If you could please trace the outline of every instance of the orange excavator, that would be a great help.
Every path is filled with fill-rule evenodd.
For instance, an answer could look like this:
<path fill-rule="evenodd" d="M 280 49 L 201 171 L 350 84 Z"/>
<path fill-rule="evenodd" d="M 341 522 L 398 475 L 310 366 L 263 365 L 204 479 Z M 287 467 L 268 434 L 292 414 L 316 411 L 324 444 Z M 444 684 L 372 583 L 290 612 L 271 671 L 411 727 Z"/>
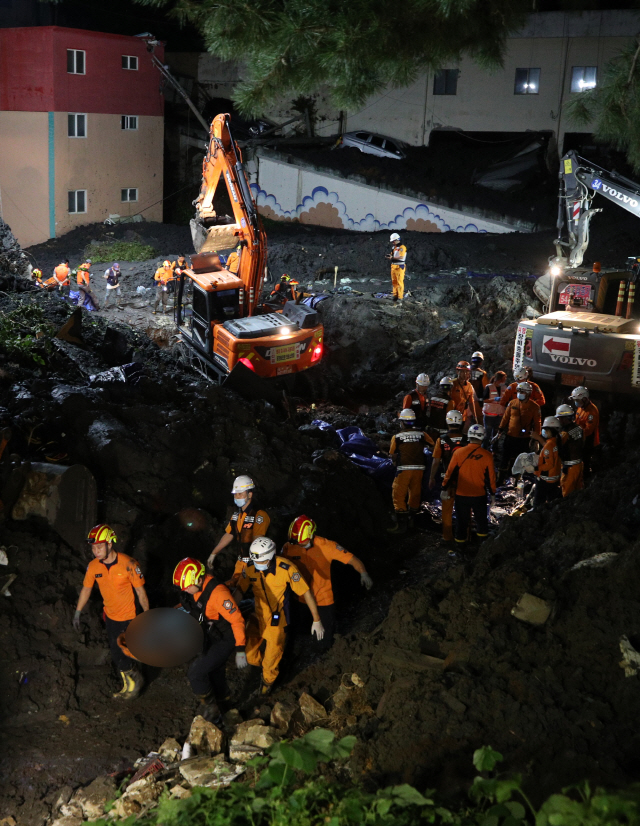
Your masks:
<path fill-rule="evenodd" d="M 182 349 L 191 365 L 209 378 L 226 383 L 230 374 L 243 380 L 253 376 L 268 379 L 299 373 L 320 363 L 323 354 L 324 331 L 316 311 L 295 299 L 262 301 L 262 292 L 266 274 L 267 243 L 265 231 L 252 196 L 239 149 L 231 134 L 229 114 L 218 114 L 211 124 L 208 149 L 204 159 L 202 183 L 191 228 L 195 251 L 191 267 L 182 271 L 177 280 L 175 313 Z M 221 179 L 225 185 L 233 216 L 218 213 L 214 201 Z"/>

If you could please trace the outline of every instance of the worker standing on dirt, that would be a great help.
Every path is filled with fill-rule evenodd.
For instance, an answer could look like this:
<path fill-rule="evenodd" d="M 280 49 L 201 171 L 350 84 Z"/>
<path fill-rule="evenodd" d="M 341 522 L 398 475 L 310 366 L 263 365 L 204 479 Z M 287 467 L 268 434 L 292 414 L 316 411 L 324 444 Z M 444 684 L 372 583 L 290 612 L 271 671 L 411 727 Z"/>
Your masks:
<path fill-rule="evenodd" d="M 487 494 L 491 495 L 491 505 L 495 501 L 496 479 L 492 454 L 481 446 L 485 434 L 483 425 L 472 424 L 466 434 L 470 444 L 455 450 L 442 483 L 443 489 L 455 488 L 455 505 L 456 519 L 455 540 L 457 549 L 463 550 L 469 538 L 472 512 L 475 518 L 478 538 L 482 540 L 488 536 L 488 509 Z"/>
<path fill-rule="evenodd" d="M 90 308 L 91 303 L 96 310 L 100 307 L 93 292 L 90 287 L 90 279 L 91 275 L 90 271 L 92 264 L 91 259 L 86 259 L 86 261 L 78 266 L 76 273 L 76 277 L 78 289 L 82 295 L 82 301 L 79 305 Z M 88 296 L 89 301 L 86 300 Z"/>
<path fill-rule="evenodd" d="M 546 417 L 542 425 L 541 435 L 533 433 L 532 438 L 539 443 L 542 447 L 539 457 L 538 466 L 535 472 L 537 478 L 533 502 L 533 510 L 539 508 L 543 503 L 561 498 L 560 481 L 562 469 L 562 463 L 560 453 L 562 442 L 560 421 L 556 416 Z"/>
<path fill-rule="evenodd" d="M 447 413 L 454 409 L 454 403 L 451 399 L 451 394 L 455 380 L 450 377 L 445 376 L 440 381 L 438 386 L 437 395 L 431 396 L 430 401 L 429 430 L 431 435 L 439 435 L 447 432 L 448 428 L 446 417 Z"/>
<path fill-rule="evenodd" d="M 318 608 L 318 613 L 324 628 L 324 637 L 320 644 L 321 648 L 326 649 L 332 645 L 335 624 L 335 608 L 331 577 L 331 565 L 332 561 L 350 565 L 359 573 L 362 586 L 370 590 L 373 583 L 362 561 L 335 542 L 316 535 L 317 529 L 316 523 L 305 515 L 301 515 L 290 524 L 288 535 L 289 541 L 283 546 L 282 555 L 288 559 L 292 560 L 310 586 Z M 304 598 L 298 597 L 298 602 L 303 602 Z"/>
<path fill-rule="evenodd" d="M 390 237 L 390 242 L 392 245 L 392 251 L 386 255 L 387 259 L 391 260 L 391 277 L 393 292 L 393 301 L 403 300 L 404 294 L 404 282 L 407 250 L 405 245 L 401 244 L 401 239 L 399 233 L 393 233 Z"/>
<path fill-rule="evenodd" d="M 506 409 L 504 401 L 504 395 L 506 391 L 506 381 L 507 377 L 505 371 L 497 371 L 491 379 L 484 389 L 483 397 L 484 401 L 482 412 L 483 412 L 483 422 L 485 429 L 485 440 L 482 445 L 486 449 L 490 449 L 491 441 L 498 430 Z"/>
<path fill-rule="evenodd" d="M 238 590 L 243 595 L 252 590 L 255 603 L 255 609 L 247 624 L 246 654 L 249 665 L 262 667 L 261 695 L 269 695 L 279 672 L 279 664 L 284 651 L 288 621 L 285 605 L 289 591 L 304 599 L 311 612 L 313 620 L 311 632 L 320 642 L 324 636 L 324 629 L 313 594 L 299 569 L 291 560 L 276 556 L 276 544 L 267 537 L 260 537 L 252 541 L 250 548 L 250 560 L 238 582 Z"/>
<path fill-rule="evenodd" d="M 106 288 L 106 292 L 104 304 L 105 311 L 112 298 L 116 300 L 116 307 L 119 308 L 121 303 L 121 295 L 120 278 L 121 274 L 119 265 L 117 262 L 105 271 L 104 277 L 107 281 Z"/>
<path fill-rule="evenodd" d="M 239 548 L 238 562 L 236 566 L 239 574 L 242 569 L 242 561 L 249 561 L 249 550 L 253 540 L 266 534 L 270 524 L 270 518 L 266 511 L 259 509 L 253 499 L 254 495 L 255 485 L 251 477 L 242 474 L 235 479 L 231 491 L 236 507 L 226 527 L 222 537 L 212 551 L 208 559 L 208 565 L 212 566 L 216 556 L 235 540 Z"/>
<path fill-rule="evenodd" d="M 162 303 L 162 309 L 163 315 L 166 314 L 166 310 L 168 302 L 169 288 L 169 284 L 174 280 L 174 271 L 169 260 L 165 260 L 162 265 L 156 271 L 154 278 L 156 285 L 155 303 L 154 305 L 153 314 L 156 314 L 160 303 Z"/>
<path fill-rule="evenodd" d="M 505 436 L 502 457 L 500 478 L 503 479 L 510 475 L 513 463 L 519 454 L 527 451 L 532 433 L 539 433 L 541 429 L 541 417 L 539 405 L 531 400 L 532 388 L 530 382 L 520 382 L 517 387 L 517 398 L 509 402 L 501 420 L 498 433 Z"/>
<path fill-rule="evenodd" d="M 456 365 L 457 378 L 454 380 L 451 392 L 451 398 L 453 402 L 453 408 L 459 411 L 463 416 L 465 433 L 472 423 L 477 423 L 480 419 L 480 406 L 473 387 L 470 381 L 471 371 L 471 365 L 466 361 L 462 360 Z"/>
<path fill-rule="evenodd" d="M 69 277 L 70 273 L 69 260 L 67 258 L 54 269 L 55 286 L 57 286 L 62 296 L 66 298 L 69 294 L 70 286 L 70 279 Z"/>
<path fill-rule="evenodd" d="M 179 276 L 183 272 L 190 267 L 190 263 L 187 260 L 184 254 L 180 253 L 176 261 L 172 262 L 171 266 L 176 276 Z"/>
<path fill-rule="evenodd" d="M 540 408 L 544 407 L 546 400 L 543 392 L 537 383 L 531 380 L 530 375 L 533 371 L 523 367 L 514 370 L 514 377 L 515 381 L 510 384 L 504 392 L 503 403 L 506 407 L 513 399 L 517 398 L 517 390 L 518 384 L 526 381 L 532 386 L 531 400 L 538 404 Z"/>
<path fill-rule="evenodd" d="M 296 292 L 295 288 L 298 284 L 297 281 L 286 274 L 283 274 L 279 281 L 271 292 L 269 298 L 270 303 L 280 304 L 284 305 L 288 301 L 296 301 Z"/>
<path fill-rule="evenodd" d="M 94 557 L 87 568 L 73 620 L 73 628 L 79 632 L 81 612 L 89 600 L 94 583 L 98 585 L 104 604 L 104 616 L 109 645 L 114 663 L 119 671 L 123 682 L 123 688 L 112 697 L 122 699 L 133 699 L 139 695 L 143 685 L 142 677 L 135 667 L 135 662 L 126 656 L 118 645 L 118 636 L 126 631 L 129 624 L 136 616 L 134 592 L 144 613 L 150 609 L 144 585 L 145 581 L 138 563 L 130 557 L 115 550 L 117 538 L 115 532 L 107 524 L 100 524 L 91 529 L 87 539 Z"/>
<path fill-rule="evenodd" d="M 599 411 L 597 407 L 590 399 L 588 390 L 585 386 L 575 387 L 571 394 L 571 398 L 576 407 L 576 414 L 575 419 L 576 423 L 583 430 L 584 438 L 583 464 L 584 468 L 584 478 L 588 477 L 592 470 L 591 465 L 594 448 L 600 445 L 599 428 Z"/>
<path fill-rule="evenodd" d="M 446 415 L 448 431 L 437 439 L 433 453 L 433 460 L 430 475 L 429 486 L 430 490 L 435 490 L 439 475 L 441 484 L 450 465 L 452 457 L 456 450 L 469 444 L 467 438 L 462 432 L 463 424 L 463 416 L 458 410 L 451 410 Z M 440 492 L 442 524 L 442 537 L 445 542 L 452 542 L 454 538 L 453 529 L 453 513 L 455 493 L 455 485 L 452 481 L 448 489 L 442 487 Z"/>
<path fill-rule="evenodd" d="M 397 470 L 392 489 L 393 503 L 396 521 L 393 527 L 387 529 L 389 533 L 400 534 L 406 532 L 411 516 L 418 512 L 420 506 L 422 479 L 425 469 L 425 447 L 434 445 L 434 441 L 427 433 L 415 428 L 416 414 L 412 409 L 403 409 L 399 415 L 402 432 L 393 436 L 390 446 L 390 456 Z"/>
<path fill-rule="evenodd" d="M 405 396 L 403 402 L 403 409 L 412 409 L 416 415 L 415 426 L 423 431 L 426 427 L 430 412 L 430 401 L 427 393 L 430 382 L 429 376 L 425 373 L 420 373 L 416 379 L 416 388 Z"/>
<path fill-rule="evenodd" d="M 201 704 L 202 715 L 214 722 L 219 715 L 219 710 L 225 711 L 230 698 L 225 675 L 225 667 L 230 654 L 235 651 L 235 664 L 239 670 L 247 667 L 245 624 L 244 619 L 228 587 L 218 582 L 212 574 L 206 574 L 204 564 L 195 558 L 185 558 L 178 563 L 173 574 L 173 585 L 179 588 L 182 607 L 199 621 L 204 618 L 205 642 L 203 652 L 190 663 L 187 674 L 192 690 Z"/>
<path fill-rule="evenodd" d="M 561 426 L 561 438 L 560 457 L 562 461 L 562 473 L 560 483 L 563 498 L 575 491 L 583 489 L 584 485 L 583 469 L 584 434 L 582 429 L 575 421 L 575 412 L 570 405 L 564 404 L 557 407 L 556 414 Z"/>
<path fill-rule="evenodd" d="M 482 367 L 484 360 L 483 352 L 475 351 L 472 355 L 470 362 L 471 367 L 470 374 L 470 381 L 476 394 L 477 399 L 481 402 L 484 397 L 484 389 L 489 382 L 488 374 Z"/>

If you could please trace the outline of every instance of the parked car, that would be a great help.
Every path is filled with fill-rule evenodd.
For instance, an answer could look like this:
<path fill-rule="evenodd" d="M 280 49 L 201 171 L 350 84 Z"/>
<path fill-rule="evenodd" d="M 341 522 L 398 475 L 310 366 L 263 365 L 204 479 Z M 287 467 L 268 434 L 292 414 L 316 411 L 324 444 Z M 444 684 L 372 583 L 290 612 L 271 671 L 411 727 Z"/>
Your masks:
<path fill-rule="evenodd" d="M 363 131 L 356 131 L 344 133 L 339 140 L 340 147 L 353 147 L 359 149 L 361 152 L 374 155 L 381 157 L 391 158 L 400 160 L 405 158 L 405 154 L 402 148 L 402 142 L 380 135 L 374 133 Z"/>

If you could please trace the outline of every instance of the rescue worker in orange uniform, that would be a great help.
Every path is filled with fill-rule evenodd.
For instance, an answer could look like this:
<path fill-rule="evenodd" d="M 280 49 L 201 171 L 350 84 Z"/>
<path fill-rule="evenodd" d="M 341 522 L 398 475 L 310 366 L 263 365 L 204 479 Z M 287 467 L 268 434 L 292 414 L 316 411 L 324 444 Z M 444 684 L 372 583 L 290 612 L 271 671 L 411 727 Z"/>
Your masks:
<path fill-rule="evenodd" d="M 564 404 L 557 407 L 556 414 L 561 426 L 561 440 L 560 455 L 562 462 L 562 473 L 560 483 L 563 498 L 567 496 L 574 491 L 584 489 L 583 468 L 584 432 L 575 422 L 575 412 L 571 406 Z"/>
<path fill-rule="evenodd" d="M 269 297 L 269 302 L 273 304 L 280 304 L 284 305 L 289 300 L 296 301 L 296 289 L 295 289 L 299 282 L 287 275 L 283 274 L 278 284 L 276 284 Z"/>
<path fill-rule="evenodd" d="M 483 414 L 483 422 L 485 429 L 485 440 L 482 446 L 490 450 L 491 441 L 498 430 L 506 409 L 504 401 L 504 396 L 506 389 L 506 383 L 507 375 L 502 371 L 497 371 L 486 386 L 484 390 L 483 398 L 484 402 L 482 410 Z"/>
<path fill-rule="evenodd" d="M 434 446 L 434 441 L 427 433 L 414 428 L 416 416 L 413 410 L 403 409 L 399 415 L 402 431 L 392 437 L 389 454 L 396 466 L 397 471 L 392 488 L 393 503 L 396 519 L 395 525 L 387 530 L 391 533 L 405 533 L 409 524 L 409 518 L 419 510 L 421 493 L 422 479 L 426 465 L 424 450 L 425 446 Z"/>
<path fill-rule="evenodd" d="M 448 432 L 437 439 L 433 452 L 433 460 L 430 475 L 429 486 L 431 490 L 435 489 L 438 475 L 440 475 L 440 482 L 444 479 L 454 452 L 458 449 L 468 444 L 467 437 L 462 433 L 463 421 L 463 415 L 458 410 L 451 410 L 446 415 Z M 448 490 L 442 487 L 440 492 L 442 523 L 442 537 L 445 542 L 452 542 L 454 538 L 453 529 L 453 513 L 455 493 L 455 486 L 451 484 Z"/>
<path fill-rule="evenodd" d="M 401 244 L 401 239 L 399 233 L 392 233 L 390 237 L 390 242 L 392 245 L 392 252 L 385 257 L 391 261 L 391 277 L 393 293 L 393 301 L 403 300 L 404 294 L 404 284 L 407 250 L 405 245 Z"/>
<path fill-rule="evenodd" d="M 162 307 L 163 315 L 166 314 L 166 310 L 168 302 L 169 288 L 168 284 L 174 280 L 174 271 L 170 261 L 165 260 L 162 266 L 157 269 L 154 278 L 156 285 L 156 293 L 153 314 L 156 314 L 159 304 L 162 303 Z"/>
<path fill-rule="evenodd" d="M 455 486 L 455 505 L 456 519 L 455 540 L 457 549 L 463 550 L 467 542 L 470 531 L 472 511 L 475 518 L 478 538 L 482 540 L 488 536 L 488 510 L 487 494 L 491 495 L 491 505 L 495 502 L 496 478 L 492 454 L 481 446 L 485 434 L 483 425 L 474 424 L 470 426 L 467 435 L 469 442 L 467 446 L 456 449 L 450 462 L 442 484 L 444 489 Z"/>
<path fill-rule="evenodd" d="M 187 674 L 193 692 L 200 701 L 206 716 L 216 716 L 214 704 L 222 711 L 229 698 L 229 691 L 225 675 L 225 665 L 231 653 L 235 651 L 235 664 L 239 670 L 247 667 L 245 624 L 244 619 L 228 587 L 215 579 L 213 575 L 205 573 L 205 566 L 197 559 L 185 558 L 175 567 L 172 584 L 180 589 L 182 608 L 199 620 L 204 619 L 206 623 L 204 651 L 190 663 Z"/>
<path fill-rule="evenodd" d="M 471 369 L 469 362 L 462 360 L 456 365 L 457 378 L 454 380 L 451 392 L 451 399 L 453 402 L 453 408 L 459 411 L 463 416 L 465 433 L 470 424 L 479 422 L 481 417 L 480 406 L 473 387 L 470 381 Z"/>
<path fill-rule="evenodd" d="M 517 388 L 518 384 L 526 381 L 532 386 L 531 396 L 531 400 L 538 404 L 541 409 L 544 406 L 546 401 L 544 394 L 538 384 L 531 380 L 530 375 L 532 372 L 529 368 L 519 367 L 514 372 L 514 381 L 506 388 L 503 399 L 503 404 L 506 406 L 511 401 L 517 397 Z"/>
<path fill-rule="evenodd" d="M 430 397 L 430 410 L 428 431 L 433 437 L 447 432 L 448 428 L 446 417 L 447 413 L 456 408 L 451 398 L 451 393 L 455 379 L 445 376 L 440 380 L 436 396 Z"/>
<path fill-rule="evenodd" d="M 234 250 L 228 255 L 226 263 L 226 269 L 233 274 L 237 274 L 239 269 L 240 263 L 240 258 L 242 250 L 242 244 L 239 243 Z"/>
<path fill-rule="evenodd" d="M 255 603 L 254 613 L 247 622 L 247 633 L 246 652 L 248 663 L 253 666 L 262 666 L 261 696 L 269 694 L 278 675 L 280 661 L 284 651 L 288 621 L 288 597 L 290 591 L 304 599 L 311 612 L 313 620 L 311 632 L 320 642 L 324 637 L 324 629 L 313 594 L 297 566 L 291 561 L 276 555 L 276 544 L 267 537 L 259 537 L 250 544 L 250 561 L 240 576 L 237 587 L 241 594 L 246 594 L 251 588 Z"/>
<path fill-rule="evenodd" d="M 136 669 L 134 661 L 126 657 L 118 645 L 118 636 L 125 632 L 130 622 L 136 617 L 135 593 L 144 612 L 150 609 L 144 585 L 145 581 L 138 563 L 130 557 L 115 550 L 116 534 L 107 524 L 100 524 L 91 529 L 87 539 L 94 557 L 87 568 L 73 619 L 73 628 L 80 632 L 80 615 L 90 597 L 94 583 L 97 583 L 104 605 L 104 613 L 106 629 L 113 660 L 121 675 L 124 687 L 112 697 L 123 699 L 132 699 L 138 696 L 143 686 L 142 677 Z"/>
<path fill-rule="evenodd" d="M 189 263 L 184 255 L 180 254 L 176 261 L 172 262 L 171 265 L 175 275 L 180 275 L 182 272 L 190 267 L 190 263 Z"/>
<path fill-rule="evenodd" d="M 350 565 L 359 573 L 362 586 L 368 590 L 372 588 L 373 582 L 361 560 L 337 543 L 316 535 L 317 527 L 315 522 L 305 515 L 301 515 L 291 523 L 288 533 L 289 542 L 284 545 L 282 555 L 288 559 L 292 560 L 309 585 L 318 607 L 318 613 L 325 632 L 321 645 L 323 649 L 329 648 L 333 640 L 335 621 L 335 608 L 331 577 L 331 565 L 332 561 Z M 299 596 L 298 601 L 303 602 Z"/>
<path fill-rule="evenodd" d="M 80 307 L 86 302 L 86 296 L 89 296 L 90 301 L 92 302 L 96 309 L 100 309 L 96 298 L 90 287 L 90 271 L 92 264 L 91 259 L 86 259 L 86 261 L 78 266 L 76 273 L 76 277 L 78 289 L 82 295 L 82 302 L 80 302 Z"/>
<path fill-rule="evenodd" d="M 32 271 L 32 277 L 33 281 L 37 283 L 37 285 L 42 287 L 42 279 L 43 275 L 41 270 L 35 267 Z"/>
<path fill-rule="evenodd" d="M 70 281 L 69 277 L 70 273 L 69 261 L 66 258 L 65 261 L 58 265 L 54 270 L 54 274 L 55 284 L 63 296 L 67 297 L 69 293 Z"/>
<path fill-rule="evenodd" d="M 484 389 L 489 382 L 488 374 L 482 367 L 484 360 L 483 352 L 475 351 L 472 355 L 470 362 L 471 369 L 470 378 L 470 382 L 473 386 L 478 400 L 482 401 L 484 397 Z"/>
<path fill-rule="evenodd" d="M 589 398 L 589 391 L 585 386 L 575 387 L 571 394 L 571 398 L 577 406 L 575 420 L 583 431 L 584 437 L 583 465 L 585 479 L 591 472 L 591 464 L 594 448 L 600 445 L 599 428 L 599 411 L 597 407 Z"/>
<path fill-rule="evenodd" d="M 539 508 L 544 502 L 551 501 L 561 498 L 560 481 L 562 469 L 562 462 L 560 456 L 560 451 L 562 443 L 560 422 L 556 416 L 544 418 L 541 435 L 532 433 L 532 438 L 538 442 L 542 447 L 539 457 L 538 466 L 535 472 L 537 479 L 533 502 L 533 510 Z"/>
<path fill-rule="evenodd" d="M 531 400 L 532 388 L 529 382 L 519 382 L 517 389 L 517 398 L 509 402 L 507 406 L 499 427 L 499 434 L 506 434 L 502 455 L 501 472 L 501 478 L 505 478 L 510 475 L 513 462 L 519 454 L 527 451 L 531 433 L 539 433 L 541 428 L 541 417 L 539 405 Z"/>
<path fill-rule="evenodd" d="M 416 415 L 415 426 L 423 430 L 426 428 L 430 412 L 430 401 L 427 393 L 430 382 L 429 376 L 425 373 L 420 373 L 416 379 L 416 385 L 415 389 L 406 395 L 403 400 L 403 409 L 412 409 Z"/>

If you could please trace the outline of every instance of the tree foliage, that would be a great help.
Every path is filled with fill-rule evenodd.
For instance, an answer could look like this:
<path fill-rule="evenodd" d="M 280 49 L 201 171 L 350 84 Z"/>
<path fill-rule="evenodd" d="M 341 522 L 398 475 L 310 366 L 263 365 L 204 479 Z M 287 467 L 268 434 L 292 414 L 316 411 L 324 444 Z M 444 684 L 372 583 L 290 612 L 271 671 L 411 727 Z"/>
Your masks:
<path fill-rule="evenodd" d="M 283 94 L 308 95 L 325 85 L 338 108 L 353 108 L 389 84 L 396 87 L 407 86 L 426 70 L 446 67 L 463 56 L 469 56 L 485 67 L 501 67 L 507 35 L 522 23 L 531 6 L 528 0 L 405 0 L 395 3 L 390 0 L 137 0 L 145 5 L 163 6 L 182 21 L 189 21 L 201 31 L 209 51 L 221 59 L 237 61 L 244 65 L 245 78 L 235 90 L 235 102 L 243 115 L 261 114 L 269 104 Z"/>

